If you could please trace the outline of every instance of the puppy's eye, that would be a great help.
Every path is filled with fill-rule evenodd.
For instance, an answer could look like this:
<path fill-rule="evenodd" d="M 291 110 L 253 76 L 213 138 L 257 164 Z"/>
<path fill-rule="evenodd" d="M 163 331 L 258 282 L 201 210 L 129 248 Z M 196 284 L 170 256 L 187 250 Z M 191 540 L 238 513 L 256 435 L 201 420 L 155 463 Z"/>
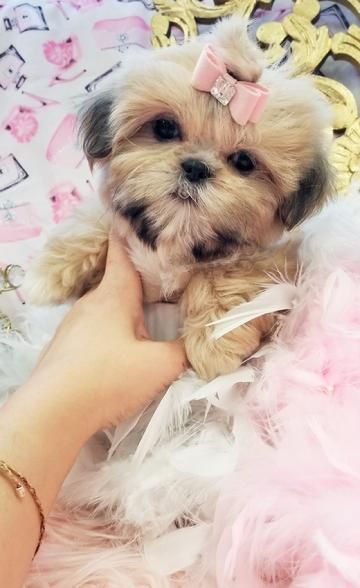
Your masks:
<path fill-rule="evenodd" d="M 162 141 L 167 141 L 171 140 L 180 139 L 181 135 L 180 128 L 178 124 L 175 120 L 166 118 L 159 118 L 153 122 L 153 133 L 157 140 Z"/>
<path fill-rule="evenodd" d="M 244 175 L 250 174 L 256 167 L 256 161 L 254 157 L 248 151 L 242 150 L 231 155 L 228 159 L 229 163 L 240 173 Z"/>

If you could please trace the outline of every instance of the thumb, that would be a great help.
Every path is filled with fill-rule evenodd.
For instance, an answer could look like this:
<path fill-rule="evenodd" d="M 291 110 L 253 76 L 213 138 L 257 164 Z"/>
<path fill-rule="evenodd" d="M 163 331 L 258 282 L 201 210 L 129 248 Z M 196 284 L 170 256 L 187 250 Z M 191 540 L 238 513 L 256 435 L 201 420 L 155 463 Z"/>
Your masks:
<path fill-rule="evenodd" d="M 122 291 L 130 289 L 133 289 L 133 293 L 138 293 L 141 297 L 141 285 L 139 276 L 127 253 L 124 245 L 115 231 L 114 227 L 112 227 L 109 236 L 108 248 L 105 271 L 102 283 L 107 286 L 114 287 L 117 289 L 121 288 Z"/>
<path fill-rule="evenodd" d="M 189 367 L 185 351 L 183 340 L 175 340 L 164 342 L 149 342 L 143 343 L 148 346 L 147 352 L 143 354 L 143 359 L 146 355 L 146 377 L 149 398 L 165 389 Z"/>

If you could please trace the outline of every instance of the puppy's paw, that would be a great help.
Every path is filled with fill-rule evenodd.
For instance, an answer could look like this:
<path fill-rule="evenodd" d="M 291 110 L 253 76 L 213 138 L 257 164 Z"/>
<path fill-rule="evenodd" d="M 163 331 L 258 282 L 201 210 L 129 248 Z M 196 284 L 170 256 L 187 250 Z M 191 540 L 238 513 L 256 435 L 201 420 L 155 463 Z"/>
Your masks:
<path fill-rule="evenodd" d="M 47 305 L 60 304 L 71 298 L 73 290 L 72 285 L 63 282 L 63 266 L 57 263 L 53 263 L 51 259 L 48 255 L 44 254 L 31 266 L 26 275 L 23 286 L 26 299 L 29 303 L 37 305 Z"/>
<path fill-rule="evenodd" d="M 271 332 L 277 321 L 277 316 L 273 314 L 266 314 L 234 330 L 217 340 L 212 337 L 214 327 L 206 325 L 223 317 L 225 313 L 240 304 L 251 300 L 261 292 L 265 285 L 273 282 L 272 275 L 282 275 L 291 280 L 296 275 L 297 263 L 297 243 L 289 242 L 253 258 L 238 260 L 231 264 L 209 267 L 193 275 L 182 297 L 181 303 L 184 320 L 183 335 L 188 358 L 194 369 L 202 378 L 210 379 L 238 368 L 242 362 L 256 351 L 265 337 Z"/>
<path fill-rule="evenodd" d="M 259 347 L 263 338 L 265 333 L 269 332 L 274 323 L 275 318 L 268 315 L 266 318 L 258 319 L 231 332 L 218 340 L 212 339 L 213 327 L 206 327 L 202 324 L 194 324 L 199 321 L 189 320 L 185 320 L 184 335 L 185 347 L 188 359 L 193 368 L 202 379 L 211 380 L 217 376 L 231 372 L 238 368 L 244 360 L 251 356 Z"/>
<path fill-rule="evenodd" d="M 100 282 L 105 267 L 108 237 L 107 232 L 67 236 L 62 237 L 58 235 L 48 242 L 43 253 L 34 261 L 26 277 L 24 284 L 24 292 L 28 301 L 36 305 L 57 304 L 62 303 L 71 298 L 77 298 Z"/>
<path fill-rule="evenodd" d="M 212 337 L 214 326 L 205 326 L 224 315 L 227 310 L 253 297 L 253 291 L 249 296 L 244 291 L 246 287 L 246 282 L 233 276 L 225 276 L 223 272 L 202 272 L 193 276 L 183 296 L 182 307 L 184 317 L 183 336 L 187 355 L 190 363 L 199 376 L 207 380 L 223 374 L 228 373 L 239 367 L 242 362 L 258 349 L 263 337 L 272 327 L 274 319 L 271 315 L 266 315 L 234 330 L 217 340 Z"/>

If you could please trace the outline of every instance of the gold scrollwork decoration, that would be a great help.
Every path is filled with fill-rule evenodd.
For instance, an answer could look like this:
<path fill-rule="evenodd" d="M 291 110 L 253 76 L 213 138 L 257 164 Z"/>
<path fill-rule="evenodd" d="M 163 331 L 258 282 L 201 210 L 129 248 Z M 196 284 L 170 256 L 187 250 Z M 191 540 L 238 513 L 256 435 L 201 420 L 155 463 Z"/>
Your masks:
<path fill-rule="evenodd" d="M 349 184 L 349 177 L 355 181 L 360 181 L 360 118 L 357 118 L 348 128 L 344 134 L 334 140 L 330 157 L 333 164 L 337 171 L 337 183 L 340 191 L 345 190 Z"/>
<path fill-rule="evenodd" d="M 351 91 L 343 84 L 331 78 L 318 75 L 318 69 L 330 54 L 337 59 L 347 60 L 360 68 L 360 27 L 353 23 L 346 32 L 341 32 L 331 36 L 326 26 L 316 26 L 316 20 L 320 12 L 321 4 L 319 0 L 293 0 L 293 11 L 284 17 L 281 22 L 268 22 L 259 26 L 256 33 L 258 41 L 262 44 L 269 63 L 275 63 L 284 58 L 288 50 L 291 52 L 295 75 L 311 73 L 317 86 L 331 103 L 333 110 L 333 130 L 344 133 L 334 138 L 330 156 L 338 172 L 338 189 L 345 190 L 352 179 L 359 178 L 360 154 L 360 123 L 356 101 Z M 274 0 L 225 0 L 209 5 L 199 0 L 155 0 L 155 7 L 157 11 L 152 20 L 153 44 L 157 47 L 173 44 L 177 41 L 171 31 L 173 26 L 179 28 L 185 40 L 197 34 L 197 23 L 204 21 L 209 22 L 236 12 L 249 18 L 257 7 L 270 8 Z M 355 14 L 360 16 L 360 0 L 342 0 L 338 2 L 347 5 Z"/>
<path fill-rule="evenodd" d="M 173 35 L 171 35 L 171 26 L 175 25 L 180 29 L 185 40 L 197 34 L 197 26 L 196 19 L 203 20 L 214 20 L 237 12 L 245 17 L 249 17 L 252 13 L 256 6 L 258 0 L 228 0 L 212 6 L 207 5 L 199 0 L 155 0 L 154 3 L 157 13 L 153 16 L 151 25 L 153 34 L 152 42 L 155 47 L 160 47 L 174 44 L 176 41 Z M 262 4 L 271 4 L 273 0 L 263 0 Z"/>
<path fill-rule="evenodd" d="M 342 2 L 345 6 L 347 4 L 349 8 L 352 8 L 354 13 L 356 14 L 360 14 L 360 0 L 343 0 L 343 2 Z M 340 2 L 341 4 L 341 0 L 340 0 Z"/>
<path fill-rule="evenodd" d="M 296 0 L 292 14 L 285 16 L 281 23 L 266 23 L 260 26 L 257 32 L 257 39 L 270 48 L 275 53 L 267 52 L 267 59 L 272 63 L 276 60 L 277 55 L 282 56 L 284 53 L 283 44 L 286 39 L 291 39 L 291 49 L 295 75 L 313 72 L 319 64 L 329 52 L 331 47 L 331 40 L 327 28 L 324 26 L 317 28 L 312 24 L 312 20 L 316 18 L 320 10 L 320 3 L 316 0 Z M 275 30 L 273 24 L 277 25 Z"/>
<path fill-rule="evenodd" d="M 335 131 L 346 129 L 356 120 L 358 113 L 356 101 L 354 96 L 350 90 L 343 84 L 336 80 L 313 74 L 313 78 L 316 86 L 322 92 L 332 105 L 333 115 L 332 127 Z"/>
<path fill-rule="evenodd" d="M 346 33 L 338 33 L 333 36 L 332 40 L 332 44 L 331 48 L 334 55 L 346 57 L 351 58 L 356 64 L 360 64 L 360 27 L 356 25 L 351 25 Z"/>

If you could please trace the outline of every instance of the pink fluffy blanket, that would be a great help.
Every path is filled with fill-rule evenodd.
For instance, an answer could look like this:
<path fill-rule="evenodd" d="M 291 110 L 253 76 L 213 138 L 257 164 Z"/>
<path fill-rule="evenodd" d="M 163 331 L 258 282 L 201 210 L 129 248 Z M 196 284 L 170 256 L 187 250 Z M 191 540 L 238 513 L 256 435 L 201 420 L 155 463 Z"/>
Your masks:
<path fill-rule="evenodd" d="M 46 539 L 25 586 L 120 588 L 146 587 L 337 588 L 360 587 L 360 453 L 358 448 L 360 432 L 360 197 L 355 187 L 352 195 L 334 203 L 304 227 L 301 250 L 301 262 L 294 309 L 284 317 L 282 327 L 261 355 L 233 374 L 205 384 L 190 373 L 173 385 L 158 406 L 93 442 L 87 447 L 64 487 L 56 510 L 49 520 Z"/>

